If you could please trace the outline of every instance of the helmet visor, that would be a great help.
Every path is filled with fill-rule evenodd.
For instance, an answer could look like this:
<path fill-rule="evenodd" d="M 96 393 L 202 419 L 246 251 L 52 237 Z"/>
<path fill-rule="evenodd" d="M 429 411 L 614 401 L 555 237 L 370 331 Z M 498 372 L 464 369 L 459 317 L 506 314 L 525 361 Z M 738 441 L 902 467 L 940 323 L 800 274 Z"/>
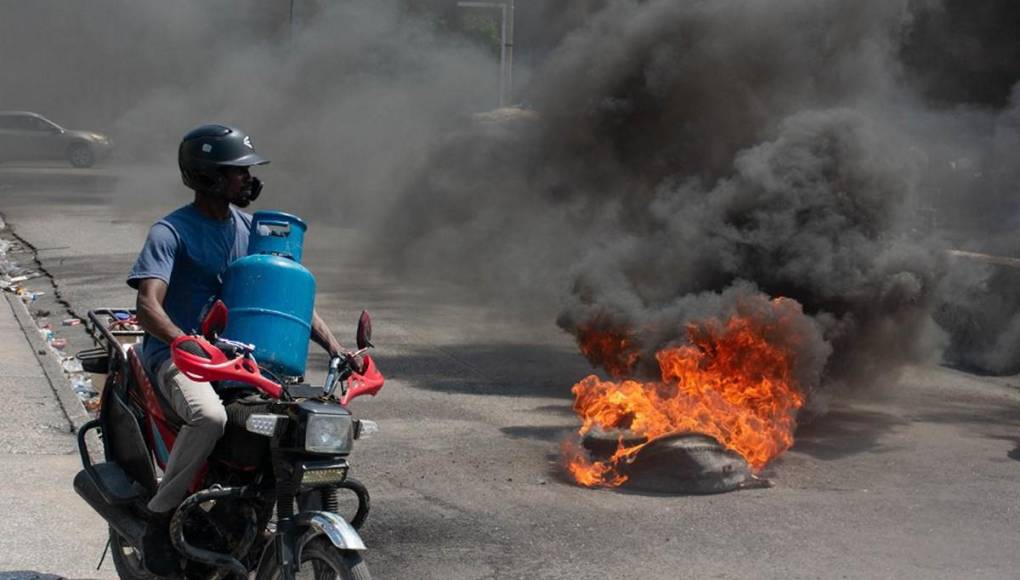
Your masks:
<path fill-rule="evenodd" d="M 222 166 L 247 167 L 268 164 L 270 161 L 253 151 L 234 159 L 224 160 L 216 162 L 216 165 Z"/>

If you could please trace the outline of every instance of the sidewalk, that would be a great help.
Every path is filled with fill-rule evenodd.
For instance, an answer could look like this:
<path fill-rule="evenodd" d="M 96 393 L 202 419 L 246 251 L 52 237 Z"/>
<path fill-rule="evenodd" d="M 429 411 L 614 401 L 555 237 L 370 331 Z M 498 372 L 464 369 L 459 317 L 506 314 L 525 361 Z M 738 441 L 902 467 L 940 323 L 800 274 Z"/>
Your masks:
<path fill-rule="evenodd" d="M 62 407 L 55 388 L 70 391 L 68 384 L 52 385 L 41 364 L 54 364 L 46 350 L 40 355 L 35 350 L 13 309 L 25 309 L 18 299 L 5 292 L 0 304 L 0 395 L 4 411 L 0 417 L 0 522 L 0 578 L 34 578 L 51 575 L 72 578 L 116 578 L 109 557 L 100 571 L 94 570 L 107 540 L 107 529 L 102 520 L 74 492 L 71 483 L 80 466 L 71 422 Z M 33 326 L 27 332 L 37 332 Z"/>

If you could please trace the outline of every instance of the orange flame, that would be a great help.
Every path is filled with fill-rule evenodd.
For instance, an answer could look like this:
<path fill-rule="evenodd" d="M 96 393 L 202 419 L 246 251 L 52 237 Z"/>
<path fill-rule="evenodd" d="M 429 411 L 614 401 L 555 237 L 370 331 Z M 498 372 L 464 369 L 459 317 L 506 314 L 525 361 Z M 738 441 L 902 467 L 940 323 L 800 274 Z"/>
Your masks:
<path fill-rule="evenodd" d="M 593 429 L 630 431 L 643 441 L 628 446 L 621 440 L 614 454 L 606 460 L 593 460 L 576 444 L 565 446 L 564 453 L 568 470 L 579 485 L 615 487 L 627 481 L 622 469 L 649 441 L 672 433 L 697 432 L 712 436 L 745 458 L 754 470 L 759 470 L 774 458 L 792 446 L 796 412 L 804 405 L 804 399 L 793 379 L 791 353 L 765 340 L 765 329 L 751 319 L 735 316 L 725 323 L 711 322 L 687 326 L 689 345 L 665 348 L 656 354 L 662 378 L 657 382 L 621 381 L 603 381 L 593 374 L 573 386 L 574 408 L 583 422 L 578 434 L 583 436 Z"/>
<path fill-rule="evenodd" d="M 625 331 L 613 329 L 600 330 L 601 323 L 597 322 L 580 328 L 577 332 L 579 347 L 584 356 L 595 365 L 603 367 L 611 376 L 621 377 L 631 374 L 640 357 L 631 334 Z"/>

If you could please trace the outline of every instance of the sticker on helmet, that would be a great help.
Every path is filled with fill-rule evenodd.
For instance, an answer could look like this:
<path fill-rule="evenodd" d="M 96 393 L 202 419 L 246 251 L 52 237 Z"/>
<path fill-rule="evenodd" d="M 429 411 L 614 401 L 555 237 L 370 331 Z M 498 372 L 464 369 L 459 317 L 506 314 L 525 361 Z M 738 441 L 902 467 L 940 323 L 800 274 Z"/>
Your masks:
<path fill-rule="evenodd" d="M 245 145 L 251 149 L 253 149 L 253 147 L 250 136 L 245 136 L 243 140 L 244 145 Z"/>
<path fill-rule="evenodd" d="M 202 145 L 202 150 L 203 152 L 208 153 L 212 151 L 212 146 L 207 143 Z"/>

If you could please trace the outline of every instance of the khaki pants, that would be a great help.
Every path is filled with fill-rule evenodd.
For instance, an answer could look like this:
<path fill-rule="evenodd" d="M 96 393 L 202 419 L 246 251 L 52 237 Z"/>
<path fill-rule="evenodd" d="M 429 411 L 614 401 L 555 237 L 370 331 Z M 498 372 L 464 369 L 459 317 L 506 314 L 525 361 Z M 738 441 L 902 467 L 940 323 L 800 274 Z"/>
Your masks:
<path fill-rule="evenodd" d="M 162 513 L 177 508 L 188 494 L 188 489 L 199 471 L 223 434 L 227 420 L 226 412 L 222 402 L 210 383 L 192 381 L 178 370 L 171 360 L 167 360 L 158 368 L 156 385 L 184 423 L 175 441 L 162 479 L 155 495 L 148 504 L 150 511 Z"/>

